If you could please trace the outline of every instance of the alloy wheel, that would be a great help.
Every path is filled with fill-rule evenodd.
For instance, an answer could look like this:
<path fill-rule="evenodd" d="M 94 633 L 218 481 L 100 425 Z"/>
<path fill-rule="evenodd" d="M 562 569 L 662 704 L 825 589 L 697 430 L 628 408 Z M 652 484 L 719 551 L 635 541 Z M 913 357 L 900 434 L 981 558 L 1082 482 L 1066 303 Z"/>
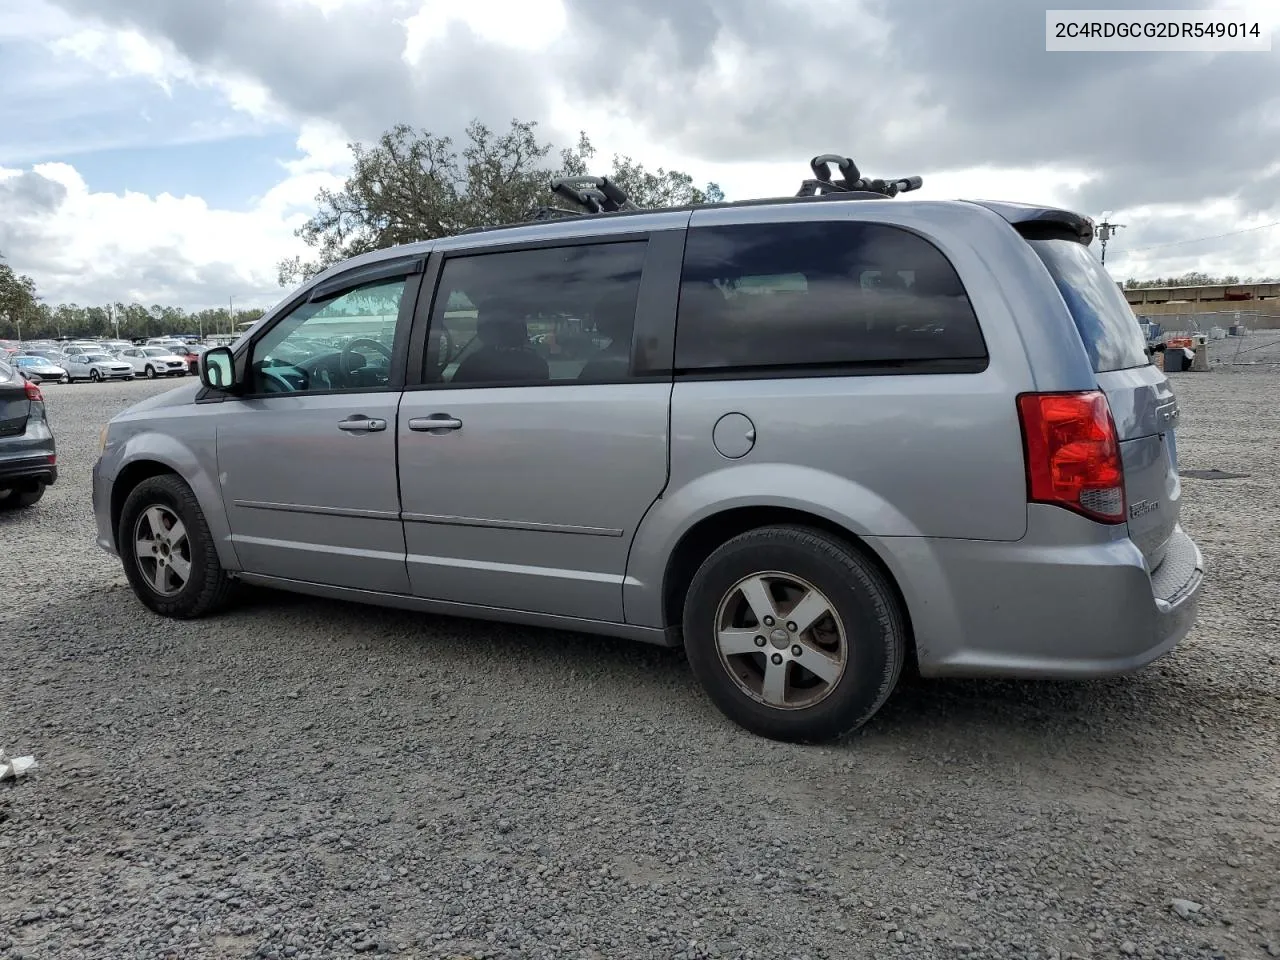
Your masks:
<path fill-rule="evenodd" d="M 812 707 L 830 695 L 842 678 L 848 665 L 848 638 L 841 620 L 830 600 L 812 584 L 795 575 L 773 571 L 753 574 L 737 582 L 723 597 L 717 609 L 715 625 L 716 645 L 723 666 L 738 688 L 755 700 L 775 709 L 795 710 Z"/>

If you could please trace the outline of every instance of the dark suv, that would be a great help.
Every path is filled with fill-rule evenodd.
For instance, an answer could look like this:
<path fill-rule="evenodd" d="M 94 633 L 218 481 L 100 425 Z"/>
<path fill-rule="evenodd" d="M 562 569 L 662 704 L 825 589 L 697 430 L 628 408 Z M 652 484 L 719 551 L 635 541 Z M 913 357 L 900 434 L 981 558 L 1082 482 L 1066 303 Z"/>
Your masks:
<path fill-rule="evenodd" d="M 46 417 L 44 399 L 39 386 L 25 378 L 19 369 L 5 360 L 0 360 L 0 509 L 30 506 L 40 500 L 46 487 L 57 480 L 56 450 L 55 441 Z"/>

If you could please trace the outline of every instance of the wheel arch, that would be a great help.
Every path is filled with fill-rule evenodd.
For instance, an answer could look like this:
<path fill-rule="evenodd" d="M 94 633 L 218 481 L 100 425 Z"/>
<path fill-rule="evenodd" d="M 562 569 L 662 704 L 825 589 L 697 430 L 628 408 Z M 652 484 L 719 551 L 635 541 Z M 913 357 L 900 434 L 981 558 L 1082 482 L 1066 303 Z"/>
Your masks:
<path fill-rule="evenodd" d="M 111 487 L 110 507 L 111 529 L 119 549 L 119 526 L 124 504 L 131 492 L 141 483 L 154 477 L 167 474 L 181 477 L 181 473 L 171 465 L 153 459 L 139 459 L 126 464 L 117 475 Z"/>
<path fill-rule="evenodd" d="M 661 593 L 663 624 L 678 643 L 683 608 L 693 576 L 705 560 L 724 543 L 751 530 L 772 526 L 793 526 L 816 530 L 844 543 L 868 561 L 883 577 L 899 607 L 905 625 L 908 662 L 914 669 L 917 659 L 915 639 L 910 608 L 900 584 L 883 557 L 857 533 L 827 517 L 795 507 L 761 505 L 729 508 L 702 518 L 683 533 L 670 554 L 663 575 Z"/>
<path fill-rule="evenodd" d="M 150 432 L 129 438 L 122 453 L 122 462 L 115 470 L 111 482 L 109 503 L 112 535 L 119 543 L 119 523 L 124 504 L 129 495 L 139 484 L 152 477 L 167 474 L 177 476 L 192 490 L 213 536 L 220 562 L 227 571 L 238 571 L 240 567 L 232 542 L 230 530 L 217 480 L 212 436 L 207 437 L 210 468 L 205 469 L 201 452 L 205 438 L 200 438 L 196 451 L 180 444 L 168 435 Z"/>

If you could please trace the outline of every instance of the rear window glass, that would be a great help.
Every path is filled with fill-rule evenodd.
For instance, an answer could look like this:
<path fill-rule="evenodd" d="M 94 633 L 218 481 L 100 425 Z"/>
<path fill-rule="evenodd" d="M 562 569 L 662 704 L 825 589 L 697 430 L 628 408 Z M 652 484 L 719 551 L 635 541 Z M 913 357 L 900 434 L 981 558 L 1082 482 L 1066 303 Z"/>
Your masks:
<path fill-rule="evenodd" d="M 700 226 L 688 231 L 677 324 L 676 367 L 684 372 L 812 368 L 817 372 L 845 366 L 872 372 L 924 370 L 975 372 L 986 367 L 986 349 L 976 315 L 955 268 L 940 250 L 916 234 L 890 225 L 844 221 Z"/>
<path fill-rule="evenodd" d="M 1068 307 L 1095 372 L 1100 373 L 1144 366 L 1149 363 L 1145 340 L 1137 319 L 1120 289 L 1088 248 L 1078 242 L 1062 239 L 1029 241 L 1048 269 Z"/>

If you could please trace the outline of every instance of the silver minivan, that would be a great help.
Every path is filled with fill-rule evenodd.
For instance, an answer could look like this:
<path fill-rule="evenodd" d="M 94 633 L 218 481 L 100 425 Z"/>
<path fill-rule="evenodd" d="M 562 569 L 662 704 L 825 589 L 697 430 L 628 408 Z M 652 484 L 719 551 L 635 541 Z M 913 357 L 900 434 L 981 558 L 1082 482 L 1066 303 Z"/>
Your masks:
<path fill-rule="evenodd" d="M 414 610 L 592 632 L 682 648 L 710 699 L 741 727 L 778 740 L 824 740 L 863 724 L 886 701 L 908 661 L 923 675 L 1087 678 L 1130 672 L 1169 652 L 1193 625 L 1205 562 L 1179 523 L 1178 404 L 1117 287 L 1091 252 L 1092 221 L 1068 211 L 1005 203 L 892 199 L 863 189 L 801 197 L 552 218 L 369 253 L 329 269 L 272 310 L 232 347 L 207 351 L 198 382 L 138 403 L 104 427 L 93 483 L 99 545 L 119 557 L 138 598 L 157 614 L 188 619 L 218 610 L 236 581 Z"/>

